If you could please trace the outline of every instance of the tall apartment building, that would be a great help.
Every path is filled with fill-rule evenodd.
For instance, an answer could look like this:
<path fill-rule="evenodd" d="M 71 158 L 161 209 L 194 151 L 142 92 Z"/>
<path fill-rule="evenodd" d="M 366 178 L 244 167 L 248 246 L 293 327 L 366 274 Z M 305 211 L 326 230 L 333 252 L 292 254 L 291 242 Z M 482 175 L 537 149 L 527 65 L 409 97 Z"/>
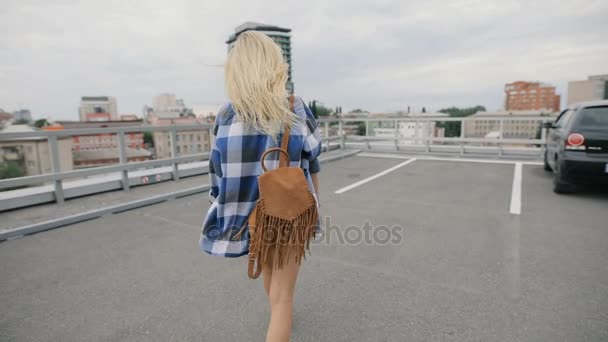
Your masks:
<path fill-rule="evenodd" d="M 177 98 L 175 94 L 169 93 L 163 93 L 156 96 L 153 101 L 153 106 L 152 108 L 145 106 L 144 109 L 144 117 L 146 121 L 150 122 L 156 119 L 167 119 L 183 117 L 187 116 L 192 113 L 192 116 L 194 116 L 191 109 L 186 107 L 183 99 Z"/>
<path fill-rule="evenodd" d="M 505 108 L 507 111 L 520 110 L 548 110 L 554 112 L 559 112 L 560 106 L 560 95 L 557 95 L 555 87 L 544 83 L 536 82 L 516 81 L 516 82 L 505 84 Z"/>
<path fill-rule="evenodd" d="M 28 121 L 32 121 L 32 116 L 30 111 L 26 109 L 23 109 L 12 112 L 15 119 L 15 121 L 19 121 L 24 120 L 30 122 Z"/>
<path fill-rule="evenodd" d="M 109 114 L 110 120 L 118 120 L 117 105 L 116 99 L 114 97 L 102 96 L 82 96 L 79 111 L 79 117 L 80 121 L 103 121 L 98 118 L 103 117 L 99 114 Z M 107 115 L 103 115 L 104 118 Z"/>
<path fill-rule="evenodd" d="M 568 87 L 568 105 L 580 102 L 597 100 L 608 99 L 608 73 L 603 75 L 597 75 L 589 76 L 587 80 L 573 81 L 569 82 Z"/>
<path fill-rule="evenodd" d="M 246 22 L 236 28 L 234 34 L 232 34 L 226 42 L 229 51 L 232 48 L 236 40 L 241 33 L 252 30 L 261 32 L 267 35 L 275 41 L 281 48 L 283 52 L 283 57 L 289 66 L 288 73 L 287 89 L 293 94 L 294 86 L 292 76 L 291 40 L 291 29 L 283 28 L 276 26 L 253 22 Z"/>

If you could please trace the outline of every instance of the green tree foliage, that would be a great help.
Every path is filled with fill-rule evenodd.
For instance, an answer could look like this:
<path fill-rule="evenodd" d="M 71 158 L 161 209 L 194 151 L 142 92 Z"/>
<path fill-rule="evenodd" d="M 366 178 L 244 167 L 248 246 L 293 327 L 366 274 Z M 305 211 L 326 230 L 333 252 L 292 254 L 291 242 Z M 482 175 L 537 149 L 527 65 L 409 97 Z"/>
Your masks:
<path fill-rule="evenodd" d="M 357 134 L 360 136 L 365 136 L 366 134 L 366 126 L 365 122 L 356 122 L 356 123 L 358 126 Z"/>
<path fill-rule="evenodd" d="M 439 110 L 439 112 L 449 114 L 450 117 L 466 117 L 476 113 L 480 111 L 486 111 L 485 107 L 479 105 L 477 106 L 465 108 L 451 107 Z M 460 136 L 461 132 L 461 126 L 460 122 L 451 122 L 438 122 L 438 126 L 445 128 L 445 137 L 456 137 Z"/>
<path fill-rule="evenodd" d="M 14 178 L 18 177 L 22 177 L 26 174 L 25 173 L 22 167 L 17 163 L 13 161 L 8 161 L 4 162 L 0 162 L 0 179 Z"/>
<path fill-rule="evenodd" d="M 326 107 L 320 103 L 316 100 L 312 100 L 308 105 L 312 112 L 315 118 L 323 117 L 331 115 L 332 111 L 330 108 Z"/>
<path fill-rule="evenodd" d="M 34 122 L 34 126 L 38 128 L 40 128 L 49 125 L 49 123 L 46 119 L 42 118 L 44 119 L 39 119 Z"/>
<path fill-rule="evenodd" d="M 150 131 L 145 131 L 143 135 L 144 141 L 144 143 L 149 145 L 149 146 L 153 147 L 154 145 L 153 133 Z"/>

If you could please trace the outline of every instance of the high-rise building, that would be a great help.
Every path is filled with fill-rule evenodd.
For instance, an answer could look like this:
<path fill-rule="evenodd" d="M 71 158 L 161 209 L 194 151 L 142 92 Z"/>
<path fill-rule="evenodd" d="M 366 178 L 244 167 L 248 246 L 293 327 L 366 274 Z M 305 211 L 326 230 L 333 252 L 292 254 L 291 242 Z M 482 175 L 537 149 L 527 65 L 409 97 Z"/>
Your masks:
<path fill-rule="evenodd" d="M 32 118 L 31 113 L 29 110 L 25 109 L 21 109 L 13 112 L 13 115 L 16 121 L 32 121 Z"/>
<path fill-rule="evenodd" d="M 147 121 L 151 121 L 155 118 L 177 118 L 187 116 L 191 113 L 191 109 L 187 108 L 184 103 L 184 100 L 177 98 L 175 94 L 167 93 L 163 93 L 158 95 L 154 99 L 154 104 L 152 109 L 145 107 L 144 110 L 146 113 L 144 115 Z"/>
<path fill-rule="evenodd" d="M 177 98 L 175 94 L 167 93 L 163 93 L 156 96 L 155 95 L 153 106 L 154 111 L 159 112 L 169 111 L 169 109 L 177 106 L 178 99 Z"/>
<path fill-rule="evenodd" d="M 560 108 L 560 95 L 557 95 L 555 91 L 555 87 L 544 83 L 536 82 L 516 81 L 518 82 L 509 83 L 505 85 L 505 108 L 507 111 L 518 110 L 546 110 L 554 112 L 558 112 Z"/>
<path fill-rule="evenodd" d="M 101 96 L 82 96 L 79 111 L 79 115 L 80 121 L 100 121 L 101 119 L 105 120 L 108 116 L 110 120 L 118 120 L 117 107 L 117 103 L 115 97 Z M 99 115 L 101 114 L 110 114 L 108 115 Z"/>
<path fill-rule="evenodd" d="M 226 42 L 229 51 L 232 48 L 236 40 L 241 33 L 252 30 L 262 32 L 274 40 L 281 48 L 283 52 L 283 57 L 289 66 L 288 73 L 287 89 L 293 94 L 294 86 L 292 76 L 291 40 L 291 29 L 283 28 L 276 26 L 253 22 L 246 22 L 236 28 L 234 34 L 232 34 Z"/>
<path fill-rule="evenodd" d="M 589 76 L 587 80 L 573 81 L 569 82 L 568 87 L 568 105 L 580 102 L 597 100 L 608 99 L 608 73 L 603 75 L 597 75 Z"/>

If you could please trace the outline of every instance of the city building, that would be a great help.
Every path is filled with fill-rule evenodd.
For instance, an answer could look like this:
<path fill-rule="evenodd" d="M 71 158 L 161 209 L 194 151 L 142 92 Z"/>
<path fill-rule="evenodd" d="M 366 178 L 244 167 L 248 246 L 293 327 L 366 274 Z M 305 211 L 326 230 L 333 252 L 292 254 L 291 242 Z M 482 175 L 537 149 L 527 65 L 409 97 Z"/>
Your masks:
<path fill-rule="evenodd" d="M 511 119 L 503 121 L 503 130 L 502 137 L 508 139 L 534 139 L 540 136 L 540 131 L 541 121 L 526 119 L 526 117 L 532 117 L 556 115 L 557 112 L 538 110 L 525 110 L 521 111 L 496 111 L 494 112 L 480 111 L 468 117 L 476 120 L 467 120 L 464 125 L 465 129 L 464 133 L 464 137 L 475 138 L 496 138 L 500 137 L 500 119 L 496 117 L 521 117 L 521 119 Z"/>
<path fill-rule="evenodd" d="M 608 99 L 608 73 L 603 75 L 599 75 L 589 76 L 587 80 L 573 81 L 569 82 L 568 87 L 568 105 L 574 104 L 580 102 Z"/>
<path fill-rule="evenodd" d="M 118 138 L 116 134 L 83 134 L 73 136 L 73 150 L 75 151 L 97 149 L 114 148 L 118 148 Z M 143 126 L 143 120 L 139 119 L 138 120 L 120 121 L 94 122 L 64 121 L 56 121 L 54 124 L 59 125 L 65 129 L 105 128 L 110 127 L 122 127 Z M 143 134 L 142 132 L 130 132 L 125 134 L 125 138 L 126 146 L 135 149 L 144 147 Z"/>
<path fill-rule="evenodd" d="M 24 121 L 28 122 L 32 121 L 32 116 L 30 111 L 26 109 L 23 109 L 15 111 L 14 110 L 13 114 L 15 121 Z"/>
<path fill-rule="evenodd" d="M 119 162 L 119 144 L 117 134 L 109 133 L 111 134 L 82 134 L 72 136 L 72 145 L 74 168 L 82 168 L 115 164 Z M 129 132 L 125 134 L 126 155 L 129 162 L 142 161 L 151 159 L 152 153 L 144 148 L 144 136 L 143 132 Z M 81 129 L 90 128 L 123 127 L 142 126 L 143 120 L 138 118 L 138 120 L 97 122 L 91 121 L 87 122 L 71 121 L 59 121 L 55 122 L 55 127 L 59 126 L 65 129 Z"/>
<path fill-rule="evenodd" d="M 132 114 L 124 114 L 120 115 L 120 121 L 136 121 L 141 120 L 136 116 L 138 115 Z"/>
<path fill-rule="evenodd" d="M 545 110 L 553 112 L 558 112 L 560 109 L 560 95 L 557 95 L 555 87 L 544 83 L 536 82 L 516 81 L 518 82 L 509 83 L 505 85 L 505 108 L 507 111 L 522 110 Z"/>
<path fill-rule="evenodd" d="M 209 152 L 211 143 L 210 136 L 208 127 L 199 129 L 177 132 L 176 137 L 176 150 L 177 156 L 200 153 Z M 156 131 L 153 134 L 154 145 L 156 153 L 156 159 L 170 158 L 171 154 L 171 144 L 170 133 L 167 131 L 162 132 Z M 162 119 L 152 120 L 151 125 L 156 126 L 187 125 L 201 125 L 207 123 L 195 118 L 185 118 Z"/>
<path fill-rule="evenodd" d="M 429 137 L 444 137 L 444 128 L 437 126 L 436 121 L 398 121 L 398 129 L 399 139 L 408 139 L 400 141 L 400 143 L 405 145 L 424 144 Z M 395 138 L 395 131 L 394 127 L 373 127 L 374 136 L 385 138 Z M 436 118 L 447 117 L 450 115 L 443 113 L 412 113 L 406 116 L 406 117 L 414 119 L 419 118 Z"/>
<path fill-rule="evenodd" d="M 44 137 L 25 137 L 23 138 L 13 138 L 9 140 L 0 140 L 0 162 L 12 161 L 18 164 L 24 172 L 26 176 L 40 175 L 41 174 L 52 173 L 51 155 L 48 140 Z M 68 137 L 60 137 L 57 139 L 59 166 L 61 171 L 68 171 L 73 169 L 72 140 Z M 22 133 L 36 131 L 27 125 L 9 125 L 3 129 L 0 133 Z"/>
<path fill-rule="evenodd" d="M 182 99 L 177 99 L 176 94 L 164 93 L 157 95 L 154 99 L 154 103 L 153 110 L 158 113 L 159 112 L 179 112 L 185 108 L 184 104 Z"/>
<path fill-rule="evenodd" d="M 253 22 L 246 22 L 236 28 L 234 34 L 232 34 L 226 42 L 229 51 L 232 48 L 236 40 L 241 33 L 252 30 L 261 32 L 267 35 L 275 41 L 281 48 L 283 52 L 283 57 L 289 66 L 288 73 L 288 81 L 286 86 L 289 92 L 293 93 L 294 89 L 292 74 L 292 70 L 291 35 L 291 29 L 283 28 L 276 26 Z"/>
<path fill-rule="evenodd" d="M 8 125 L 14 120 L 14 116 L 12 114 L 5 112 L 2 110 L 0 110 L 0 129 L 1 129 Z"/>
<path fill-rule="evenodd" d="M 104 120 L 107 116 L 111 120 L 118 120 L 117 105 L 116 99 L 114 97 L 102 96 L 82 96 L 79 111 L 79 117 L 80 121 L 97 121 Z M 98 115 L 103 114 L 105 115 Z"/>
<path fill-rule="evenodd" d="M 175 94 L 167 93 L 157 95 L 154 99 L 154 106 L 152 107 L 144 106 L 144 116 L 147 122 L 151 122 L 157 119 L 170 119 L 184 117 L 193 117 L 195 116 L 192 109 L 186 107 L 183 99 L 178 99 Z"/>

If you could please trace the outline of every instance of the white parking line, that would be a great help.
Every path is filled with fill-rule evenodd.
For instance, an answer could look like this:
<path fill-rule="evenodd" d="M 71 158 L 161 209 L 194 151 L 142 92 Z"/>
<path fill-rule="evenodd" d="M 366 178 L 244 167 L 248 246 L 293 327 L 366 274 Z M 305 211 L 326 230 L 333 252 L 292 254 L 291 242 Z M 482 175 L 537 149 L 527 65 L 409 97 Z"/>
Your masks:
<path fill-rule="evenodd" d="M 513 164 L 520 163 L 523 165 L 543 165 L 542 162 L 527 161 L 509 160 L 476 159 L 476 158 L 443 157 L 425 156 L 416 156 L 415 158 L 419 160 L 440 161 L 465 162 L 478 163 L 501 164 Z M 412 159 L 413 157 L 409 156 L 393 154 L 375 153 L 364 153 L 366 152 L 357 154 L 358 157 L 390 158 L 388 159 Z"/>
<path fill-rule="evenodd" d="M 520 162 L 515 163 L 513 179 L 511 198 L 510 209 L 510 213 L 516 215 L 521 215 L 521 204 L 522 182 L 522 170 L 523 164 Z"/>
<path fill-rule="evenodd" d="M 398 169 L 415 161 L 416 159 L 417 158 L 413 158 L 408 160 L 390 168 L 383 171 L 367 178 L 335 191 L 335 194 L 341 194 L 352 189 L 378 178 Z"/>

